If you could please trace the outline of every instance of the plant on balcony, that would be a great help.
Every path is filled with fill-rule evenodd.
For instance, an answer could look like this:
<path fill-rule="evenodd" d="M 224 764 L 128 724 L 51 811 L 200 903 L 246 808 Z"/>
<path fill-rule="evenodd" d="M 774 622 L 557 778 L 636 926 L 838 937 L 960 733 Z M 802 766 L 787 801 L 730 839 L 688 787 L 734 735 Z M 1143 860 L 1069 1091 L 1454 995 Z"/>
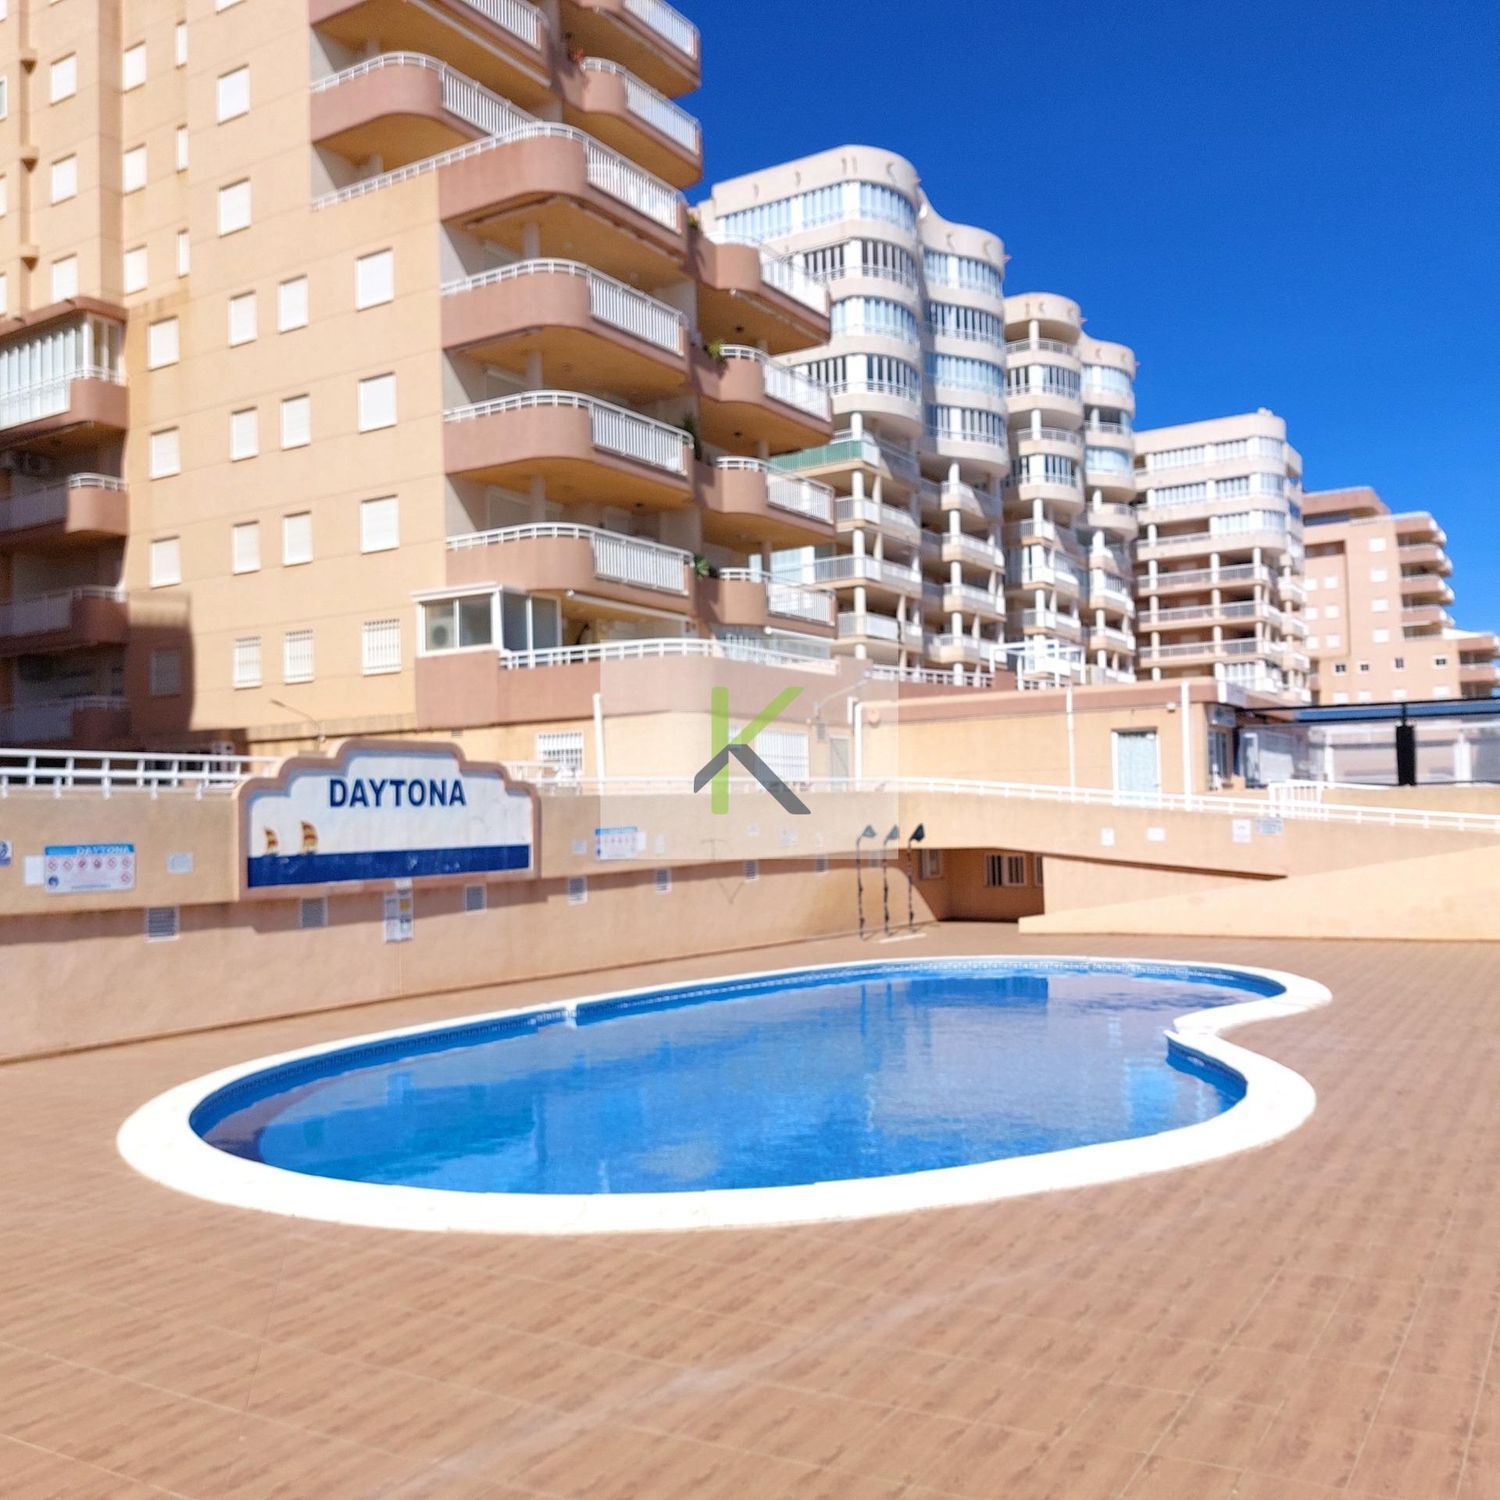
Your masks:
<path fill-rule="evenodd" d="M 690 210 L 686 217 L 686 221 L 689 231 L 698 233 L 701 229 L 701 220 L 699 215 L 694 211 Z"/>
<path fill-rule="evenodd" d="M 703 346 L 706 353 L 722 368 L 727 364 L 726 352 L 726 341 L 720 338 L 705 342 Z"/>
<path fill-rule="evenodd" d="M 696 554 L 693 558 L 693 570 L 695 577 L 702 579 L 716 579 L 721 576 L 719 568 L 711 563 L 705 556 Z"/>
<path fill-rule="evenodd" d="M 689 414 L 682 418 L 680 425 L 682 430 L 688 434 L 691 440 L 694 459 L 698 462 L 703 462 L 704 452 L 696 418 L 693 414 Z"/>
<path fill-rule="evenodd" d="M 567 53 L 568 59 L 575 67 L 581 66 L 585 59 L 587 54 L 583 48 L 576 46 L 569 46 Z"/>

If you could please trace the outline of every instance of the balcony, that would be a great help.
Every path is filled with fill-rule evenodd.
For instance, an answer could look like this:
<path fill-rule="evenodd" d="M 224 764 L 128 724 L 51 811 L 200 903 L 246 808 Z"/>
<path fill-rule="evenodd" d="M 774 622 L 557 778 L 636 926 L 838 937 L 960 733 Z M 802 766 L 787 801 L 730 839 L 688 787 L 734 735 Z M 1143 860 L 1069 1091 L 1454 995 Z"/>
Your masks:
<path fill-rule="evenodd" d="M 836 521 L 841 532 L 864 530 L 878 532 L 907 546 L 917 545 L 922 539 L 921 526 L 909 510 L 861 497 L 841 497 L 837 498 L 835 505 Z"/>
<path fill-rule="evenodd" d="M 1136 637 L 1130 632 L 1114 627 L 1094 624 L 1088 628 L 1088 646 L 1091 650 L 1123 655 L 1133 655 L 1136 648 Z"/>
<path fill-rule="evenodd" d="M 540 104 L 550 96 L 550 39 L 546 20 L 539 8 L 522 0 L 431 0 L 430 4 L 410 5 L 398 0 L 310 0 L 309 23 L 323 35 L 343 43 L 357 54 L 363 52 L 374 37 L 387 53 L 405 53 L 449 59 L 457 69 L 507 98 L 526 104 Z"/>
<path fill-rule="evenodd" d="M 124 538 L 128 531 L 128 491 L 123 480 L 105 475 L 83 473 L 71 475 L 65 482 L 29 492 L 15 493 L 0 500 L 0 550 L 62 547 Z"/>
<path fill-rule="evenodd" d="M 655 400 L 680 391 L 687 375 L 685 318 L 679 311 L 587 266 L 571 261 L 536 260 L 517 263 L 444 284 L 442 307 L 444 348 L 458 349 L 483 362 L 524 374 L 531 354 L 540 355 L 544 370 L 586 369 L 599 386 L 634 400 Z"/>
<path fill-rule="evenodd" d="M 1442 547 L 1434 543 L 1401 544 L 1397 551 L 1402 568 L 1416 568 L 1441 574 L 1446 576 L 1452 572 L 1451 560 Z"/>
<path fill-rule="evenodd" d="M 1142 665 L 1201 663 L 1213 663 L 1221 660 L 1256 657 L 1269 661 L 1277 658 L 1282 654 L 1282 648 L 1253 637 L 1227 639 L 1217 642 L 1210 640 L 1177 643 L 1163 646 L 1144 643 L 1138 644 L 1138 652 Z"/>
<path fill-rule="evenodd" d="M 1263 621 L 1280 629 L 1283 617 L 1268 601 L 1251 601 L 1207 603 L 1163 609 L 1140 611 L 1136 624 L 1141 631 L 1205 628 L 1216 623 Z"/>
<path fill-rule="evenodd" d="M 727 344 L 713 354 L 701 353 L 694 357 L 695 383 L 702 399 L 701 418 L 704 439 L 716 446 L 735 449 L 759 440 L 778 450 L 806 448 L 829 438 L 832 419 L 827 389 L 752 347 Z"/>
<path fill-rule="evenodd" d="M 1094 608 L 1100 608 L 1126 615 L 1134 614 L 1136 605 L 1133 594 L 1121 583 L 1100 572 L 1093 572 L 1090 576 L 1090 584 L 1088 596 L 1089 605 Z"/>
<path fill-rule="evenodd" d="M 921 574 L 917 567 L 895 563 L 867 555 L 848 554 L 834 557 L 816 558 L 805 564 L 803 582 L 822 584 L 836 587 L 863 586 L 871 591 L 886 595 L 920 598 L 923 591 Z"/>
<path fill-rule="evenodd" d="M 762 346 L 773 354 L 783 354 L 826 343 L 829 337 L 829 302 L 826 288 L 809 277 L 790 260 L 760 245 L 693 233 L 690 248 L 692 270 L 699 284 L 698 322 L 705 339 Z"/>
<path fill-rule="evenodd" d="M 1240 554 L 1257 550 L 1274 554 L 1285 553 L 1293 544 L 1288 530 L 1266 527 L 1247 531 L 1225 532 L 1204 531 L 1137 538 L 1137 554 L 1143 560 L 1207 553 Z"/>
<path fill-rule="evenodd" d="M 1403 573 L 1400 585 L 1403 599 L 1445 605 L 1453 603 L 1455 593 L 1444 576 L 1436 573 Z"/>
<path fill-rule="evenodd" d="M 1133 415 L 1136 407 L 1134 389 L 1119 389 L 1114 386 L 1089 379 L 1086 372 L 1081 387 L 1082 401 L 1090 407 L 1100 407 Z"/>
<path fill-rule="evenodd" d="M 835 599 L 827 590 L 770 579 L 766 574 L 747 569 L 724 569 L 714 578 L 699 581 L 699 595 L 703 614 L 714 625 L 753 629 L 794 628 L 800 632 L 833 636 L 835 628 Z"/>
<path fill-rule="evenodd" d="M 966 584 L 955 584 L 950 582 L 941 588 L 941 608 L 945 614 L 967 614 L 989 619 L 1003 619 L 1007 608 L 1003 594 Z"/>
<path fill-rule="evenodd" d="M 1081 428 L 1083 421 L 1083 402 L 1076 386 L 1065 378 L 1047 380 L 1025 385 L 1007 383 L 1006 399 L 1013 430 L 1031 428 L 1035 422 L 1044 428 L 1067 430 Z M 1049 356 L 1048 368 L 1057 368 L 1056 356 Z M 1032 369 L 1042 368 L 1033 364 Z"/>
<path fill-rule="evenodd" d="M 891 616 L 871 612 L 841 611 L 837 616 L 837 637 L 840 644 L 864 648 L 867 655 L 878 661 L 892 662 L 898 660 L 902 652 L 920 653 L 923 648 L 924 635 L 920 620 L 903 621 Z"/>
<path fill-rule="evenodd" d="M 709 539 L 748 550 L 763 543 L 782 548 L 816 545 L 831 540 L 835 501 L 834 492 L 828 486 L 783 471 L 757 459 L 730 456 L 717 459 L 710 470 L 699 470 L 705 534 Z"/>
<path fill-rule="evenodd" d="M 929 659 L 945 666 L 962 665 L 989 668 L 993 666 L 995 642 L 977 638 L 967 633 L 943 632 L 929 637 L 925 643 L 924 650 Z"/>
<path fill-rule="evenodd" d="M 1454 625 L 1453 617 L 1438 605 L 1403 605 L 1401 617 L 1402 628 L 1408 633 L 1428 634 L 1450 628 Z"/>
<path fill-rule="evenodd" d="M 1080 432 L 1059 427 L 1029 426 L 1012 428 L 1010 435 L 1015 451 L 1020 454 L 1055 452 L 1076 458 L 1083 451 L 1083 440 Z"/>
<path fill-rule="evenodd" d="M 566 502 L 682 506 L 692 499 L 690 472 L 691 438 L 682 430 L 588 396 L 562 391 L 533 391 L 453 409 L 444 413 L 445 473 L 524 490 L 533 478 L 543 478 L 549 498 Z"/>
<path fill-rule="evenodd" d="M 701 49 L 697 27 L 664 0 L 562 0 L 563 29 L 584 52 L 616 59 L 660 92 L 675 97 L 697 88 L 701 81 Z"/>
<path fill-rule="evenodd" d="M 1461 658 L 1458 669 L 1459 683 L 1466 688 L 1477 688 L 1486 690 L 1480 696 L 1491 696 L 1491 690 L 1500 687 L 1500 663 L 1492 660 L 1473 660 Z"/>
<path fill-rule="evenodd" d="M 127 609 L 123 589 L 103 586 L 82 586 L 14 600 L 0 605 L 0 656 L 39 655 L 124 642 L 127 634 Z"/>
<path fill-rule="evenodd" d="M 1302 580 L 1291 573 L 1285 573 L 1278 576 L 1277 585 L 1279 597 L 1285 602 L 1301 604 L 1305 601 L 1305 589 Z"/>
<path fill-rule="evenodd" d="M 1080 645 L 1084 636 L 1084 624 L 1079 618 L 1051 609 L 1030 609 L 1022 612 L 1021 623 L 1024 632 L 1045 634 Z"/>
<path fill-rule="evenodd" d="M 1139 519 L 1136 507 L 1132 504 L 1109 502 L 1090 503 L 1086 510 L 1078 519 L 1078 525 L 1103 532 L 1107 535 L 1126 540 L 1136 537 L 1139 531 Z"/>
<path fill-rule="evenodd" d="M 562 80 L 566 118 L 676 187 L 683 188 L 697 181 L 702 171 L 701 130 L 697 118 L 617 62 L 605 58 L 585 57 L 577 68 L 564 72 Z"/>
<path fill-rule="evenodd" d="M 1139 575 L 1137 587 L 1138 597 L 1190 591 L 1205 592 L 1216 588 L 1237 590 L 1249 587 L 1270 585 L 1274 577 L 1269 567 L 1253 564 L 1237 564 L 1217 568 L 1190 569 Z"/>
<path fill-rule="evenodd" d="M 103 746 L 125 739 L 129 729 L 129 707 L 123 696 L 82 696 L 75 698 L 21 704 L 0 708 L 0 746 Z"/>
<path fill-rule="evenodd" d="M 936 555 L 941 562 L 992 571 L 999 569 L 1003 563 L 1002 551 L 990 540 L 961 533 L 944 532 L 936 540 Z"/>
<path fill-rule="evenodd" d="M 635 615 L 666 610 L 687 617 L 693 613 L 693 561 L 690 553 L 651 541 L 586 526 L 543 523 L 454 536 L 448 540 L 447 582 L 451 586 L 499 584 L 531 594 L 563 599 L 565 613 Z"/>
<path fill-rule="evenodd" d="M 1006 589 L 1014 594 L 1039 590 L 1054 590 L 1070 599 L 1080 598 L 1082 591 L 1082 580 L 1074 567 L 1059 554 L 1053 554 L 1045 562 L 1031 558 L 1023 559 L 1019 568 L 1014 563 L 1006 581 Z"/>
<path fill-rule="evenodd" d="M 1056 339 L 1041 337 L 1008 340 L 1005 345 L 1008 366 L 1037 361 L 1056 364 L 1060 363 L 1069 368 L 1081 371 L 1081 362 L 1076 344 Z M 1061 356 L 1061 361 L 1054 357 L 1048 360 L 1047 356 Z"/>

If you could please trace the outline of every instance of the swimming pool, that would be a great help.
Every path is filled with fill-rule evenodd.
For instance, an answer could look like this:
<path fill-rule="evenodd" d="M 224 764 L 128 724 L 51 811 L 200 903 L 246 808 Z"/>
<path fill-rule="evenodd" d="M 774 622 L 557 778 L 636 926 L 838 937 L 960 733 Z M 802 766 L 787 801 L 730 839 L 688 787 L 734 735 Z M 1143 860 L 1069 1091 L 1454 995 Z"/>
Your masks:
<path fill-rule="evenodd" d="M 230 1069 L 153 1101 L 121 1130 L 121 1148 L 141 1171 L 204 1196 L 355 1222 L 558 1232 L 849 1217 L 1108 1179 L 1237 1150 L 1291 1129 L 1312 1107 L 1311 1088 L 1287 1069 L 1217 1038 L 1226 1026 L 1323 1003 L 1328 993 L 1295 976 L 1217 966 L 1062 959 L 904 959 L 785 971 L 618 994 L 368 1038 Z"/>

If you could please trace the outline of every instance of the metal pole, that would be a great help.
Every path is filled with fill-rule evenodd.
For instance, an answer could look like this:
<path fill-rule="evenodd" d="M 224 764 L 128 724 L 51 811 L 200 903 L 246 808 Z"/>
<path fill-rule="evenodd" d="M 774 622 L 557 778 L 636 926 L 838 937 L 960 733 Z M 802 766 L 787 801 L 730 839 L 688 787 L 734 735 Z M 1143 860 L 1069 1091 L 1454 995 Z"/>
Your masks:
<path fill-rule="evenodd" d="M 862 851 L 861 847 L 864 835 L 860 835 L 856 841 L 856 870 L 857 892 L 858 932 L 859 939 L 863 941 L 865 930 L 865 923 L 863 911 L 862 886 Z"/>
<path fill-rule="evenodd" d="M 908 883 L 908 933 L 914 932 L 914 894 L 915 872 L 913 841 L 909 838 L 907 845 Z"/>

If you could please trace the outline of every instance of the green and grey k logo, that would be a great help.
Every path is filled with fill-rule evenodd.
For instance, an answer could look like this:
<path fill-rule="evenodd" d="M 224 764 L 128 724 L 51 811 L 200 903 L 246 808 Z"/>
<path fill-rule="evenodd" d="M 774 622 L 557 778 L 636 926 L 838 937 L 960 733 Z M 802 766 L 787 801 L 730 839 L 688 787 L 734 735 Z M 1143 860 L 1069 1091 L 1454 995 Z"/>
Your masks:
<path fill-rule="evenodd" d="M 795 815 L 810 815 L 810 809 L 752 748 L 754 739 L 780 716 L 803 691 L 802 687 L 790 687 L 784 690 L 743 729 L 731 739 L 728 688 L 714 687 L 711 691 L 711 756 L 694 778 L 694 792 L 700 792 L 706 784 L 711 787 L 711 813 L 721 816 L 729 811 L 729 773 L 731 760 L 738 762 L 769 792 L 786 812 Z"/>

